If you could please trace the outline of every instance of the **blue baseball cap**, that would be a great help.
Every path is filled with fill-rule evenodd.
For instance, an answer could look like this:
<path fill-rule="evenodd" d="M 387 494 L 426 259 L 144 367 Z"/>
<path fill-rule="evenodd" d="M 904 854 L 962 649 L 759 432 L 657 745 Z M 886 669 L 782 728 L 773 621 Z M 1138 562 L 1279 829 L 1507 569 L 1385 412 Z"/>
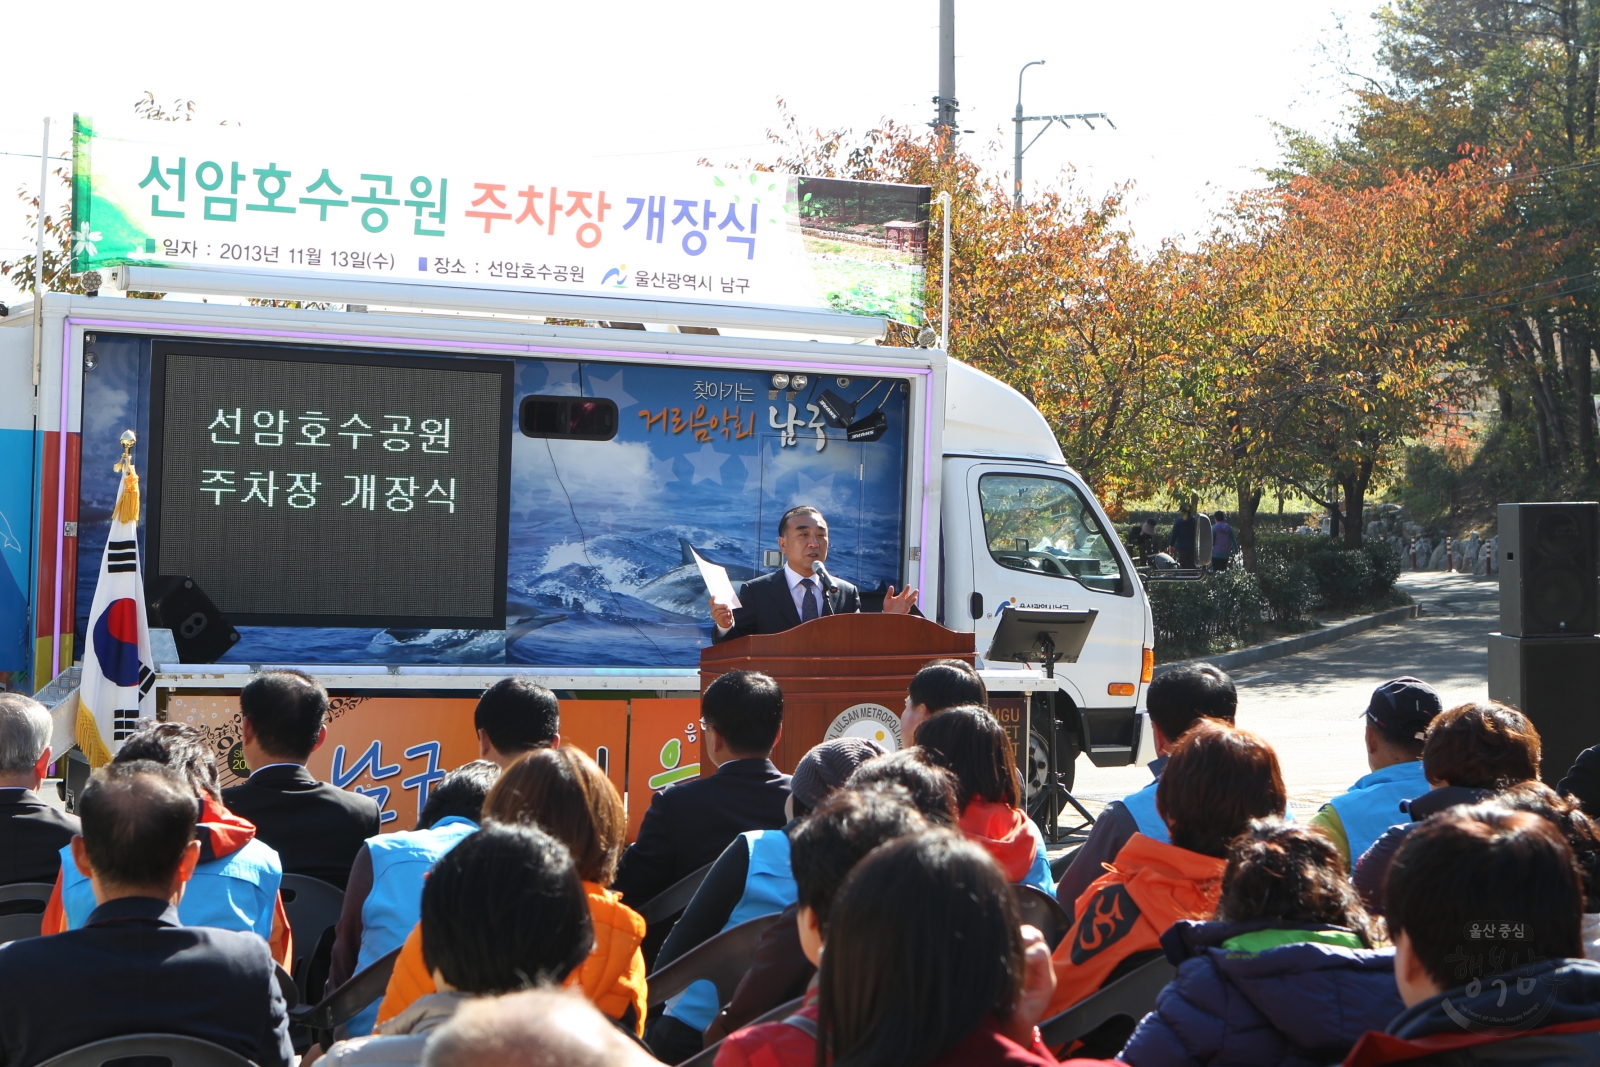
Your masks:
<path fill-rule="evenodd" d="M 1391 680 L 1380 685 L 1373 693 L 1365 714 L 1368 719 L 1392 733 L 1413 735 L 1415 739 L 1421 740 L 1433 717 L 1442 711 L 1442 703 L 1436 691 L 1426 683 L 1416 678 L 1407 676 Z"/>

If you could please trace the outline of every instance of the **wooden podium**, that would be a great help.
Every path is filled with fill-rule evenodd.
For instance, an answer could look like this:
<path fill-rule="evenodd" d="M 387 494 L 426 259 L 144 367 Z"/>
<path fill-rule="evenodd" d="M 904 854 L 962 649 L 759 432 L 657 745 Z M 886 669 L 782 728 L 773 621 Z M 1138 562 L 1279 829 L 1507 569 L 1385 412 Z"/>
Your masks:
<path fill-rule="evenodd" d="M 785 694 L 783 731 L 772 760 L 787 774 L 809 749 L 830 736 L 850 735 L 879 739 L 890 752 L 900 746 L 898 721 L 912 676 L 931 659 L 948 658 L 975 661 L 975 635 L 955 632 L 919 616 L 876 613 L 828 615 L 778 634 L 746 636 L 702 649 L 700 669 L 701 692 L 723 673 L 753 669 L 776 679 Z M 707 759 L 702 762 L 702 775 L 715 772 Z"/>

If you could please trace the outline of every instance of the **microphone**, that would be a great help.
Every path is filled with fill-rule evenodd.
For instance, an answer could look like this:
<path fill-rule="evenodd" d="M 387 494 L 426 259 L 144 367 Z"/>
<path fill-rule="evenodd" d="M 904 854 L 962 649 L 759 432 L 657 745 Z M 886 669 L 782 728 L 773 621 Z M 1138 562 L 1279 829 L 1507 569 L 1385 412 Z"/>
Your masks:
<path fill-rule="evenodd" d="M 820 559 L 812 562 L 812 572 L 819 580 L 826 591 L 831 592 L 838 587 Z"/>

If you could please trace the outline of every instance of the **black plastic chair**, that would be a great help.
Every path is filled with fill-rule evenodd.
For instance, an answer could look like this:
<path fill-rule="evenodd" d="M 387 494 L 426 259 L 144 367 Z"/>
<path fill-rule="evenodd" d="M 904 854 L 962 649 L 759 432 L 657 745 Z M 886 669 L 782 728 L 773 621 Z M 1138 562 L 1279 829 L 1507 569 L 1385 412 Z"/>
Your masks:
<path fill-rule="evenodd" d="M 726 1005 L 752 962 L 759 939 L 780 917 L 780 911 L 748 920 L 720 933 L 685 953 L 647 978 L 648 1006 L 653 1008 L 681 992 L 697 980 L 709 980 L 716 986 L 719 1005 Z"/>
<path fill-rule="evenodd" d="M 172 1067 L 256 1067 L 252 1061 L 226 1048 L 201 1039 L 175 1034 L 137 1034 L 106 1039 L 80 1046 L 45 1061 L 39 1067 L 98 1067 L 110 1061 L 133 1057 L 166 1061 Z"/>
<path fill-rule="evenodd" d="M 781 1020 L 799 1011 L 804 1002 L 804 995 L 782 1004 L 746 1024 L 747 1027 Z M 722 1042 L 719 1040 L 683 1062 L 678 1067 L 710 1067 Z"/>
<path fill-rule="evenodd" d="M 1023 923 L 1037 927 L 1043 934 L 1052 952 L 1059 945 L 1072 926 L 1072 918 L 1054 897 L 1031 885 L 1012 885 L 1012 892 Z"/>
<path fill-rule="evenodd" d="M 0 886 L 0 943 L 36 937 L 40 935 L 42 918 L 54 887 L 49 883 L 14 883 Z"/>
<path fill-rule="evenodd" d="M 1081 844 L 1049 862 L 1053 880 L 1059 882 L 1083 847 Z"/>
<path fill-rule="evenodd" d="M 280 993 L 284 1000 L 286 1011 L 296 1008 L 300 1002 L 298 990 L 291 975 L 279 964 L 274 962 L 275 975 Z"/>
<path fill-rule="evenodd" d="M 1123 1043 L 1143 1016 L 1153 1009 L 1160 992 L 1176 973 L 1174 965 L 1164 955 L 1152 959 L 1073 1006 L 1039 1025 L 1045 1045 L 1055 1050 L 1082 1039 L 1114 1020 L 1127 1020 Z M 1116 1049 L 1096 1048 L 1077 1054 L 1107 1059 L 1120 1051 L 1120 1043 Z"/>
<path fill-rule="evenodd" d="M 655 925 L 664 920 L 672 918 L 685 910 L 709 872 L 713 864 L 709 863 L 681 879 L 639 908 L 638 912 L 648 925 Z"/>
<path fill-rule="evenodd" d="M 309 876 L 286 874 L 281 879 L 279 892 L 292 930 L 294 941 L 294 958 L 290 969 L 302 1002 L 312 1002 L 322 995 L 323 989 L 312 987 L 322 982 L 311 982 L 311 972 L 318 969 L 325 980 L 327 958 L 331 956 L 332 940 L 331 930 L 336 927 L 342 910 L 344 891 L 330 884 Z M 320 969 L 314 965 L 320 957 L 323 965 Z"/>
<path fill-rule="evenodd" d="M 289 1012 L 290 1024 L 306 1026 L 325 1050 L 333 1044 L 335 1028 L 342 1026 L 384 995 L 397 958 L 402 949 L 396 948 L 372 963 L 315 1004 L 299 1006 Z"/>

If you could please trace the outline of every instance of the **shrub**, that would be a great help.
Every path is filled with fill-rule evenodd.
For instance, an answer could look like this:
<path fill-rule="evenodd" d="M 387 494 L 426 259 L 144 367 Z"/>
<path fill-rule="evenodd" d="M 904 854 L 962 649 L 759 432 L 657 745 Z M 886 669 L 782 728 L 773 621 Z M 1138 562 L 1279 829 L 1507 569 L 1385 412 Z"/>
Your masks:
<path fill-rule="evenodd" d="M 1311 570 L 1304 561 L 1292 561 L 1279 554 L 1262 554 L 1258 552 L 1256 575 L 1261 588 L 1264 618 L 1286 629 L 1301 629 L 1311 622 L 1312 613 L 1321 602 L 1316 580 Z"/>
<path fill-rule="evenodd" d="M 1259 630 L 1262 617 L 1261 587 L 1255 576 L 1237 567 L 1198 581 L 1156 581 L 1149 584 L 1150 601 L 1157 644 L 1167 658 L 1191 654 L 1200 655 L 1223 650 L 1232 643 L 1229 639 L 1254 637 Z"/>
<path fill-rule="evenodd" d="M 1371 598 L 1374 579 L 1372 564 L 1363 550 L 1335 550 L 1310 553 L 1304 562 L 1314 576 L 1323 602 L 1332 610 L 1352 610 Z"/>
<path fill-rule="evenodd" d="M 1372 574 L 1368 592 L 1368 599 L 1374 600 L 1387 596 L 1393 588 L 1402 569 L 1402 559 L 1396 546 L 1387 541 L 1365 540 L 1361 551 L 1367 555 Z"/>

